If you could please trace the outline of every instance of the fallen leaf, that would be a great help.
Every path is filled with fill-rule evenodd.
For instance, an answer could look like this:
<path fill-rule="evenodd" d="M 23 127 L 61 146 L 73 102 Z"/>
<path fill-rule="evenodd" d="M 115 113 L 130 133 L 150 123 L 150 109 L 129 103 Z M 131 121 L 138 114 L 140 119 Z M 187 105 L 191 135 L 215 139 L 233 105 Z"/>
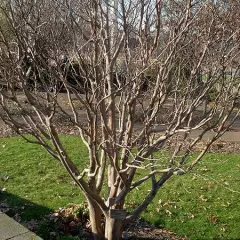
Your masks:
<path fill-rule="evenodd" d="M 192 213 L 189 218 L 192 219 L 196 218 L 195 217 Z"/>
<path fill-rule="evenodd" d="M 5 192 L 6 190 L 6 188 L 4 186 L 1 190 L 0 188 L 0 192 Z"/>
<path fill-rule="evenodd" d="M 6 182 L 10 179 L 10 176 L 1 176 L 1 181 Z"/>
<path fill-rule="evenodd" d="M 168 206 L 169 204 L 170 203 L 166 202 L 162 205 L 164 206 Z"/>
<path fill-rule="evenodd" d="M 19 214 L 17 214 L 19 213 L 15 214 L 13 218 L 16 220 L 14 221 L 21 222 L 21 218 Z"/>
<path fill-rule="evenodd" d="M 4 213 L 7 213 L 10 209 L 9 205 L 8 204 L 4 202 L 0 202 L 0 211 Z"/>
<path fill-rule="evenodd" d="M 9 205 L 7 203 L 3 202 L 1 203 L 0 204 L 0 208 L 9 208 Z"/>
<path fill-rule="evenodd" d="M 225 186 L 229 186 L 229 183 L 228 182 L 224 182 L 224 184 Z"/>
<path fill-rule="evenodd" d="M 199 198 L 200 200 L 206 202 L 208 199 L 203 196 L 202 194 Z"/>
<path fill-rule="evenodd" d="M 58 234 L 55 232 L 50 232 L 50 236 L 56 236 Z"/>
<path fill-rule="evenodd" d="M 69 224 L 70 227 L 75 227 L 76 225 L 77 224 L 73 221 L 72 220 Z"/>
<path fill-rule="evenodd" d="M 36 231 L 39 225 L 38 221 L 34 219 L 31 219 L 33 220 L 22 222 L 21 225 L 22 223 L 25 227 L 34 232 L 35 231 Z"/>
<path fill-rule="evenodd" d="M 225 227 L 227 226 L 223 225 L 221 227 L 221 231 L 224 232 L 226 231 L 226 228 Z"/>
<path fill-rule="evenodd" d="M 168 210 L 165 211 L 169 218 L 170 216 L 171 218 L 172 213 Z"/>
<path fill-rule="evenodd" d="M 217 220 L 217 216 L 213 215 L 212 216 L 211 215 L 209 219 L 212 223 L 216 223 L 218 219 Z"/>

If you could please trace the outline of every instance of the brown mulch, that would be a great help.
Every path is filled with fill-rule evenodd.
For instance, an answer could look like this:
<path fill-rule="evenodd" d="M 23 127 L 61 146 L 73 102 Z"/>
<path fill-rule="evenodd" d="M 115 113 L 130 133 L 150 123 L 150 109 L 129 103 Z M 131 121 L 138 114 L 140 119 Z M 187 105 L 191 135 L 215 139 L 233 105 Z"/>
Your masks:
<path fill-rule="evenodd" d="M 165 229 L 159 228 L 156 227 L 147 223 L 139 221 L 134 221 L 127 230 L 127 239 L 132 240 L 187 240 L 187 238 L 183 237 L 179 237 L 178 235 L 171 231 Z"/>
<path fill-rule="evenodd" d="M 84 202 L 79 205 L 73 204 L 69 204 L 66 208 L 62 208 L 47 216 L 47 219 L 54 222 L 58 231 L 62 231 L 66 235 L 73 235 L 81 237 L 85 239 L 92 240 L 91 229 L 89 222 L 89 218 L 87 208 L 87 204 L 88 203 Z M 126 227 L 124 228 L 123 235 L 123 239 L 134 240 L 187 240 L 187 238 L 183 238 L 178 236 L 174 233 L 165 229 L 159 228 L 143 221 L 139 219 L 132 222 Z M 79 228 L 83 229 L 79 232 L 78 233 Z M 102 223 L 104 227 L 104 219 Z"/>

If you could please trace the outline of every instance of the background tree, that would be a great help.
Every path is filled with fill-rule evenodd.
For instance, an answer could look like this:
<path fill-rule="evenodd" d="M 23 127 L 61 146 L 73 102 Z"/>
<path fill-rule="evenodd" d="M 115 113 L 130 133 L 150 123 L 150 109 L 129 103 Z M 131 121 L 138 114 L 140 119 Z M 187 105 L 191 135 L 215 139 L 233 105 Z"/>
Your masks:
<path fill-rule="evenodd" d="M 41 146 L 60 162 L 83 193 L 88 201 L 92 231 L 95 239 L 121 239 L 123 223 L 139 216 L 148 206 L 166 181 L 174 175 L 181 175 L 190 171 L 198 163 L 214 141 L 218 139 L 231 125 L 238 113 L 236 107 L 239 90 L 239 28 L 237 12 L 222 8 L 220 1 L 215 5 L 210 1 L 163 1 L 138 0 L 113 2 L 109 1 L 44 1 L 10 0 L 1 5 L 1 12 L 7 21 L 11 38 L 7 37 L 5 29 L 0 28 L 0 70 L 1 80 L 9 87 L 1 89 L 1 118 L 28 142 Z M 89 154 L 89 165 L 84 169 L 79 169 L 63 144 L 56 127 L 57 120 L 60 115 L 68 118 L 74 128 L 78 130 L 78 136 L 86 144 Z M 146 193 L 142 203 L 130 212 L 125 214 L 124 205 L 126 196 L 146 181 L 151 181 L 151 189 Z M 163 149 L 167 141 L 176 141 L 176 149 L 170 153 L 168 159 L 157 158 L 155 154 Z M 215 97 L 205 113 L 200 115 L 204 99 L 217 84 L 218 89 Z M 215 130 L 200 153 L 192 155 L 195 145 L 211 130 Z M 59 97 L 59 91 L 65 89 L 71 111 L 63 107 Z M 234 74 L 222 79 L 222 68 L 227 69 L 234 66 Z M 30 86 L 32 82 L 40 86 L 41 91 L 32 91 Z M 81 119 L 79 105 L 85 110 L 86 120 Z M 145 169 L 146 175 L 140 178 L 136 173 L 140 169 Z M 100 223 L 103 215 L 105 220 L 105 230 Z M 108 185 L 108 195 L 104 194 L 103 187 Z M 27 104 L 21 101 L 22 94 L 27 98 Z M 10 105 L 15 105 L 17 111 L 11 112 Z M 234 19 L 234 24 L 229 28 L 229 19 Z M 200 70 L 202 75 L 201 85 L 198 78 Z M 191 135 L 194 130 L 197 134 L 196 138 Z M 71 81 L 69 81 L 69 71 L 71 71 Z M 235 2 L 230 4 L 240 5 Z"/>

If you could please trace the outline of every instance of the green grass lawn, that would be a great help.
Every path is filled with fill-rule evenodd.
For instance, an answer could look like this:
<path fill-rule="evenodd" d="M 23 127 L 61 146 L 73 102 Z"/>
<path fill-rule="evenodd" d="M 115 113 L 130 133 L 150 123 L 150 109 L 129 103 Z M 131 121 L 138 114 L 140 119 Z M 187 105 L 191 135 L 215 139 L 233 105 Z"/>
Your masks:
<path fill-rule="evenodd" d="M 233 240 L 240 239 L 240 206 L 239 202 L 240 196 L 240 155 L 226 154 L 212 154 L 208 153 L 205 157 L 196 171 L 188 175 L 182 176 L 175 176 L 168 182 L 164 186 L 159 192 L 154 202 L 142 216 L 142 218 L 156 225 L 172 230 L 181 236 L 185 236 L 191 239 L 216 239 Z M 20 215 L 23 220 L 40 219 L 51 211 L 65 206 L 69 203 L 80 203 L 85 200 L 77 188 L 73 185 L 71 180 L 57 161 L 53 159 L 44 151 L 38 146 L 27 144 L 21 138 L 16 137 L 12 138 L 0 139 L 0 174 L 1 178 L 10 177 L 7 181 L 0 181 L 0 188 L 6 188 L 6 192 L 0 194 L 0 201 L 6 200 L 9 205 L 19 209 Z M 80 141 L 75 137 L 65 137 L 63 139 L 79 167 L 86 166 L 87 160 L 87 153 L 86 149 Z M 147 183 L 140 188 L 136 190 L 127 199 L 127 209 L 137 205 L 137 199 L 141 200 L 150 187 Z M 46 231 L 50 231 L 48 226 L 43 226 L 38 233 L 45 237 Z"/>

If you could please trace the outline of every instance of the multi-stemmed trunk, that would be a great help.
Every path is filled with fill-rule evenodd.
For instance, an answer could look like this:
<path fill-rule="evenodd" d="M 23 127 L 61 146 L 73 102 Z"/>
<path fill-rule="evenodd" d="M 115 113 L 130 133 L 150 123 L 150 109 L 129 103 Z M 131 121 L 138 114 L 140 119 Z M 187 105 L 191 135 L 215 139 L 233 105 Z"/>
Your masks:
<path fill-rule="evenodd" d="M 95 201 L 88 200 L 89 210 L 89 215 L 91 226 L 92 232 L 94 239 L 95 240 L 104 240 L 104 230 L 102 224 L 102 212 L 100 208 Z"/>
<path fill-rule="evenodd" d="M 123 220 L 110 218 L 111 217 L 107 217 L 106 219 L 105 226 L 105 239 L 108 240 L 120 240 L 122 238 L 123 224 Z"/>
<path fill-rule="evenodd" d="M 94 239 L 95 240 L 120 240 L 122 236 L 123 226 L 123 220 L 118 219 L 114 219 L 109 216 L 105 217 L 105 229 L 102 220 L 103 215 L 102 211 L 99 207 L 96 202 L 89 200 L 88 199 L 89 207 L 89 215 L 91 224 L 92 232 Z"/>

